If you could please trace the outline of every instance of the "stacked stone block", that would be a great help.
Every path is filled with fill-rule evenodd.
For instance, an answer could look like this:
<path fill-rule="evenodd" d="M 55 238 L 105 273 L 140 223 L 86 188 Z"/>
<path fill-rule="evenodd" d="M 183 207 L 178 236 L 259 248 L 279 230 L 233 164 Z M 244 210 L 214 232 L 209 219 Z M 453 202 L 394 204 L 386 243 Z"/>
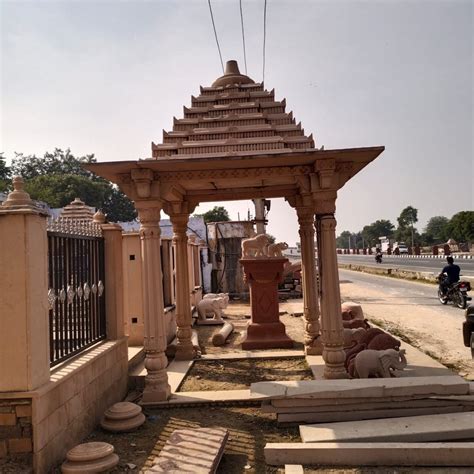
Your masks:
<path fill-rule="evenodd" d="M 31 400 L 27 399 L 13 399 L 8 400 L 0 400 L 0 458 L 4 458 L 14 455 L 27 455 L 32 452 L 32 413 Z"/>

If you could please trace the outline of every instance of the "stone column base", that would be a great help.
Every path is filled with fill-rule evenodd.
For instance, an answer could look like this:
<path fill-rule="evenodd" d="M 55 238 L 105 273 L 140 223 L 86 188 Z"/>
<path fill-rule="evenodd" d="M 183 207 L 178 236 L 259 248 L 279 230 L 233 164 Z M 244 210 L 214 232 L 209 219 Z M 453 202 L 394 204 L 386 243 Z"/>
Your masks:
<path fill-rule="evenodd" d="M 270 323 L 255 323 L 249 322 L 247 330 L 247 334 L 242 344 L 242 349 L 246 350 L 255 349 L 287 348 L 293 348 L 294 344 L 293 340 L 287 337 L 284 324 L 280 322 Z"/>

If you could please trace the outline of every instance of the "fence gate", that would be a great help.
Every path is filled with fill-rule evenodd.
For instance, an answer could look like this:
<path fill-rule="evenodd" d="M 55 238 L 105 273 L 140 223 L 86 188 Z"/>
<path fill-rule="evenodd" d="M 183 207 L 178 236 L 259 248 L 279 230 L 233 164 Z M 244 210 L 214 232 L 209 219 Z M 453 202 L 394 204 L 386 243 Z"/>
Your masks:
<path fill-rule="evenodd" d="M 49 289 L 48 293 L 50 340 L 50 365 L 53 366 L 69 358 L 95 343 L 106 338 L 104 267 L 104 241 L 100 226 L 90 221 L 60 218 L 48 222 L 48 245 Z"/>

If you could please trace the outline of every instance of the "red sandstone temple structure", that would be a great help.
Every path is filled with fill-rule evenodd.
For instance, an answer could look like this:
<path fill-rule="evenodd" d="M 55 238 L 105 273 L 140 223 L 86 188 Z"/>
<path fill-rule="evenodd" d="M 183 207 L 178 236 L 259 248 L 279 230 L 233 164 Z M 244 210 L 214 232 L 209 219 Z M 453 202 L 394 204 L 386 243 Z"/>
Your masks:
<path fill-rule="evenodd" d="M 186 244 L 186 228 L 189 216 L 199 203 L 260 198 L 284 198 L 297 212 L 301 243 L 304 303 L 305 349 L 307 354 L 322 354 L 325 362 L 325 378 L 346 378 L 345 359 L 335 238 L 335 216 L 337 191 L 350 179 L 383 152 L 384 146 L 327 150 L 316 148 L 312 135 L 307 136 L 291 112 L 286 112 L 286 100 L 275 101 L 275 92 L 265 90 L 264 86 L 241 74 L 235 61 L 229 61 L 224 75 L 216 80 L 211 87 L 201 87 L 199 96 L 191 98 L 191 108 L 184 107 L 184 118 L 174 120 L 172 131 L 163 132 L 163 144 L 152 144 L 152 156 L 144 160 L 99 163 L 86 165 L 88 169 L 117 184 L 135 203 L 141 224 L 144 319 L 147 378 L 143 398 L 144 405 L 166 400 L 170 394 L 166 370 L 166 347 L 161 280 L 160 229 L 159 225 L 161 209 L 169 215 L 173 226 L 176 255 L 176 271 L 177 359 L 190 359 L 195 356 L 191 336 L 192 317 L 189 302 L 189 286 Z M 320 293 L 317 286 L 317 273 L 314 251 L 315 232 L 318 241 Z"/>

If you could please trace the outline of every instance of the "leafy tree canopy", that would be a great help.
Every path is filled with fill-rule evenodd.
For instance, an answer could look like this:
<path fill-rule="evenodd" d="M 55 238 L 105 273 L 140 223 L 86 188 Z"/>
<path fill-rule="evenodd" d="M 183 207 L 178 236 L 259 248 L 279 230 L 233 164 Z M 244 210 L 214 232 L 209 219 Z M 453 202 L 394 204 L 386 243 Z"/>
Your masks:
<path fill-rule="evenodd" d="M 417 213 L 418 215 L 418 211 L 417 209 L 412 207 L 413 206 L 409 206 L 402 210 L 402 211 L 400 215 L 397 220 L 398 222 L 399 228 L 413 227 L 413 226 L 417 221 L 418 223 Z"/>
<path fill-rule="evenodd" d="M 53 152 L 46 152 L 43 157 L 18 153 L 12 161 L 11 175 L 20 175 L 24 178 L 26 183 L 25 187 L 32 199 L 44 201 L 51 207 L 62 207 L 70 203 L 77 196 L 88 205 L 94 207 L 102 209 L 110 221 L 128 221 L 134 219 L 137 215 L 133 204 L 116 186 L 86 170 L 82 167 L 84 164 L 97 162 L 93 154 L 80 157 L 74 156 L 69 149 L 63 151 L 57 147 Z"/>
<path fill-rule="evenodd" d="M 229 221 L 230 219 L 228 212 L 223 206 L 216 206 L 210 210 L 206 212 L 202 215 L 203 218 L 206 223 L 211 222 L 216 222 Z"/>
<path fill-rule="evenodd" d="M 422 235 L 422 239 L 424 244 L 430 245 L 435 243 L 439 243 L 446 242 L 449 237 L 448 234 L 448 229 L 449 219 L 443 216 L 433 216 L 428 222 L 426 226 Z"/>
<path fill-rule="evenodd" d="M 456 214 L 451 218 L 447 227 L 448 238 L 452 238 L 459 242 L 474 242 L 474 211 L 461 211 Z"/>
<path fill-rule="evenodd" d="M 10 168 L 6 165 L 6 161 L 4 157 L 3 158 L 3 153 L 0 153 L 0 192 L 6 192 L 8 188 L 11 175 L 11 173 Z"/>
<path fill-rule="evenodd" d="M 373 223 L 364 227 L 361 233 L 368 246 L 373 246 L 380 243 L 379 238 L 384 236 L 390 239 L 393 235 L 394 229 L 394 225 L 388 220 L 378 220 Z"/>

